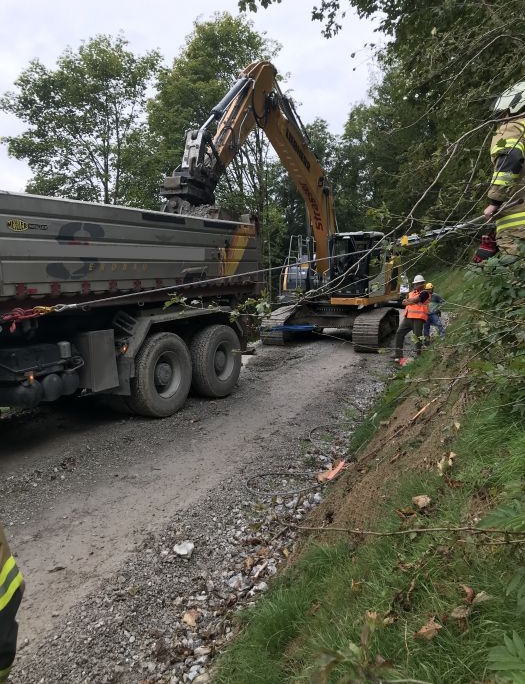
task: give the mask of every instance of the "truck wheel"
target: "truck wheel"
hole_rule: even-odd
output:
[[[239,338],[233,329],[225,325],[213,325],[205,328],[196,334],[190,345],[190,350],[193,368],[193,375],[192,386],[195,392],[203,396],[216,398],[226,396],[230,394],[238,380],[242,363]]]
[[[191,358],[187,346],[179,336],[166,332],[151,335],[146,339],[135,360],[135,377],[131,381],[131,396],[127,398],[127,402],[133,412],[143,416],[160,417],[170,416],[182,407],[187,397],[191,383]]]

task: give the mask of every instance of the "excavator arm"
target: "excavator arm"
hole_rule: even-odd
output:
[[[187,133],[182,163],[164,182],[160,192],[166,199],[166,211],[177,212],[184,201],[194,205],[213,204],[216,185],[228,165],[242,147],[251,131],[258,127],[263,130],[306,204],[316,248],[316,270],[322,275],[329,267],[329,236],[335,232],[335,219],[333,194],[324,170],[310,148],[307,135],[294,111],[292,103],[280,90],[276,81],[277,69],[268,61],[258,61],[249,65],[241,72],[237,81],[229,92],[213,109],[207,121],[199,129]],[[214,135],[208,130],[213,122],[217,122],[217,129]]]

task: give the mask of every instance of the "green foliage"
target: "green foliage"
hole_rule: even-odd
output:
[[[260,336],[259,330],[262,319],[271,312],[270,298],[268,290],[264,290],[258,298],[248,298],[237,305],[230,315],[230,320],[233,321],[242,318],[248,332],[248,338],[253,341],[258,340]]]
[[[230,316],[233,321],[241,315],[254,317],[260,320],[270,313],[271,309],[267,291],[261,293],[261,295],[258,299],[252,298],[248,298],[236,307]]]
[[[486,515],[479,525],[480,529],[489,529],[493,528],[511,532],[525,532],[525,499],[523,500],[515,500],[501,505]]]
[[[152,131],[160,138],[164,172],[169,173],[181,162],[186,130],[199,128],[208,118],[212,109],[224,96],[235,82],[240,71],[249,64],[258,59],[272,58],[278,51],[279,45],[254,31],[252,23],[242,16],[235,17],[224,12],[215,14],[214,18],[208,21],[195,21],[193,31],[186,39],[186,43],[180,55],[174,59],[171,68],[163,70],[159,75],[156,94],[149,104],[149,123]]]
[[[371,90],[371,105],[358,105],[349,113],[338,167],[341,172],[338,189],[347,195],[341,222],[345,226],[383,228],[402,234],[457,221],[480,211],[491,173],[488,148],[493,126],[490,109],[491,101],[506,87],[523,78],[525,47],[516,18],[522,15],[522,0],[459,3],[455,2],[426,3],[416,0],[321,0],[312,8],[312,18],[323,22],[325,35],[332,35],[341,28],[345,10],[353,6],[362,17],[378,17],[380,29],[392,38],[376,54],[382,81]],[[270,0],[240,2],[241,6],[254,10],[272,5]],[[383,208],[381,225],[376,222],[378,208]],[[456,258],[452,252],[447,260]]]
[[[507,587],[506,592],[507,595],[516,595],[516,606],[519,614],[525,613],[525,567],[519,567],[512,577]]]
[[[371,636],[382,624],[382,617],[376,612],[366,611],[360,636],[359,644],[350,642],[346,648],[337,650],[322,647],[311,680],[312,684],[329,684],[331,673],[344,672],[343,676],[337,678],[337,684],[364,684],[381,679],[386,675],[395,673],[395,669],[386,661],[375,653],[376,644],[372,642]]]
[[[473,270],[467,274],[471,301],[478,303],[480,313],[473,322],[471,330],[466,335],[466,339],[476,352],[476,360],[473,367],[481,378],[499,395],[502,403],[508,404],[511,411],[525,417],[525,356],[523,352],[525,345],[525,259],[521,258],[505,265],[506,257],[499,259],[490,259],[482,269]]]
[[[487,668],[496,674],[498,683],[523,681],[522,642],[525,625],[516,597],[523,593],[524,577],[521,545],[491,546],[490,540],[503,541],[506,535],[463,535],[447,529],[467,524],[483,493],[484,503],[500,493],[505,483],[510,497],[520,497],[525,434],[519,421],[497,405],[496,398],[480,398],[460,419],[461,427],[438,433],[457,456],[447,485],[429,462],[420,472],[405,467],[375,491],[377,498],[368,529],[390,532],[415,527],[445,528],[442,532],[367,539],[354,545],[355,537],[333,533],[322,544],[311,542],[291,567],[271,585],[269,592],[252,608],[239,614],[241,632],[219,661],[217,682],[233,684],[249,681],[289,684],[323,682],[327,684],[418,681],[452,684],[492,681]],[[408,520],[399,517],[415,495],[425,493],[432,499],[432,507]],[[401,401],[402,378],[396,376],[397,389],[386,394],[373,419],[376,423]],[[429,640],[416,635],[431,619],[440,626]],[[428,379],[429,366],[420,371]],[[430,422],[427,433],[436,434]]]
[[[504,645],[495,647],[490,650],[488,656],[488,668],[499,673],[504,673],[502,681],[509,682],[513,684],[525,684],[525,645],[521,637],[514,631],[511,637],[507,635],[504,636]]]
[[[339,22],[344,19],[346,12],[340,8],[340,0],[321,0],[320,5],[314,5],[311,10],[311,16],[312,20],[323,22],[323,35],[328,38],[338,33],[342,27]],[[274,4],[279,4],[283,0],[238,0],[239,10],[244,11],[248,10],[253,12],[257,12],[259,6],[265,9]],[[349,6],[352,3],[348,2]]]
[[[507,482],[504,488],[504,501],[484,517],[478,525],[482,529],[497,529],[512,533],[525,532],[525,494],[523,487],[524,477],[520,480],[513,480]],[[488,662],[487,667],[497,673],[499,677],[498,681],[514,684],[525,684],[525,646],[521,638],[517,633],[513,631],[512,638],[507,635],[503,636],[503,644],[491,648],[488,654]],[[525,613],[525,567],[519,565],[514,571],[506,586],[505,595],[514,598],[517,618],[522,617]],[[513,472],[515,477],[520,472]]]
[[[126,49],[127,42],[121,35],[116,38],[100,35],[82,44],[76,52],[68,47],[59,58],[55,69],[49,69],[34,59],[15,82],[18,91],[5,94],[0,101],[0,108],[15,115],[29,126],[21,135],[4,138],[10,155],[27,161],[34,175],[27,188],[31,192],[106,203],[131,204],[137,202],[137,188],[152,183],[153,178],[158,179],[158,171],[155,167],[155,145],[149,139],[143,123],[147,89],[160,67],[161,57],[154,50],[139,58]],[[148,166],[139,168],[146,153],[149,159]]]

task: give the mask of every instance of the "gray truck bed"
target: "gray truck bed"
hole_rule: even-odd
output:
[[[33,306],[49,300],[70,302],[82,299],[141,291],[222,276],[236,277],[258,269],[258,241],[255,225],[114,206],[97,204],[0,191],[0,310],[18,306]]]

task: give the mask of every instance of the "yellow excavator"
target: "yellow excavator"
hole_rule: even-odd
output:
[[[399,260],[385,242],[385,234],[375,231],[341,232],[337,229],[332,188],[325,172],[309,145],[308,136],[290,100],[280,91],[275,67],[269,61],[256,61],[245,68],[227,95],[213,108],[207,120],[199,129],[187,132],[182,163],[164,182],[161,191],[165,199],[165,210],[174,213],[187,213],[191,206],[213,205],[215,188],[224,171],[256,127],[262,129],[305,202],[309,218],[310,234],[307,239],[297,239],[299,248],[295,254],[291,248],[282,272],[286,284],[285,301],[264,320],[261,327],[261,337],[264,344],[283,344],[296,333],[327,328],[351,329],[354,347],[359,350],[377,350],[385,338],[397,327],[399,312],[388,303],[398,298],[401,272]],[[208,129],[216,123],[215,134]]]

